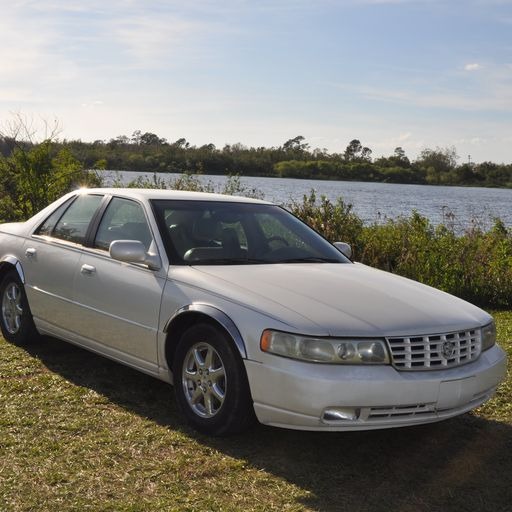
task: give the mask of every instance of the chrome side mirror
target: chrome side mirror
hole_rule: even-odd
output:
[[[352,254],[352,250],[351,245],[343,242],[335,242],[333,245],[344,255],[349,258],[351,258]]]
[[[150,270],[157,270],[161,268],[160,258],[155,254],[147,253],[144,245],[140,241],[132,240],[116,240],[110,243],[109,252],[111,257],[116,260],[131,263],[137,263],[146,264]]]

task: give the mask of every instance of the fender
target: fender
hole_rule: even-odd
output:
[[[188,314],[196,312],[201,313],[213,319],[221,325],[228,333],[232,338],[242,358],[247,360],[247,354],[245,344],[241,335],[238,329],[232,320],[222,311],[211,305],[199,303],[194,303],[178,309],[167,322],[164,328],[164,333],[167,333],[169,328],[174,320],[178,317],[184,314]]]
[[[7,263],[15,267],[16,270],[19,276],[22,283],[23,284],[25,284],[25,278],[23,270],[21,263],[15,256],[11,255],[5,255],[0,261],[0,267],[2,263]]]

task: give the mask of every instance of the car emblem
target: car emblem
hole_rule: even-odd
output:
[[[455,344],[450,341],[446,341],[442,344],[441,349],[441,354],[445,359],[449,359],[453,357],[455,350]]]

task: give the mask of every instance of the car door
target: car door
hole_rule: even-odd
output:
[[[165,282],[165,273],[151,270],[145,265],[120,262],[111,258],[108,251],[111,242],[115,240],[140,240],[148,250],[155,251],[156,247],[143,205],[134,200],[120,197],[112,197],[103,215],[92,243],[81,255],[75,280],[74,297],[81,310],[78,322],[75,327],[77,333],[101,345],[101,350],[108,352],[110,356],[115,357],[143,369],[156,371],[158,363],[157,352],[157,335],[161,298]]]
[[[39,327],[57,334],[62,330],[72,331],[74,326],[75,309],[73,303],[73,280],[82,251],[85,238],[91,222],[99,208],[104,195],[77,194],[59,207],[39,226],[25,243],[23,249],[23,268],[26,282],[25,287],[32,314]]]

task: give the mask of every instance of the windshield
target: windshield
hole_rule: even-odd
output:
[[[279,206],[253,203],[173,200],[154,200],[152,203],[171,264],[198,265],[260,264],[293,263],[346,263],[350,261],[321,236],[301,221]]]

